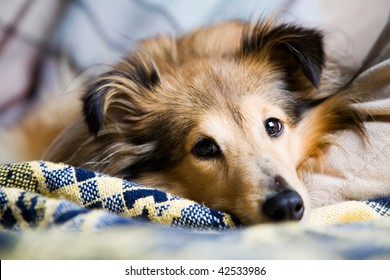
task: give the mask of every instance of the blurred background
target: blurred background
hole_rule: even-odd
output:
[[[389,17],[390,0],[346,0],[342,1],[334,0],[199,0],[193,1],[171,0],[164,1],[158,0],[21,0],[6,1],[0,0],[0,127],[8,127],[15,123],[36,104],[54,95],[68,94],[80,74],[94,75],[104,70],[106,66],[114,63],[135,47],[138,40],[159,34],[179,35],[198,26],[229,19],[253,20],[274,15],[284,20],[322,28],[325,32],[327,50],[347,64],[357,70]]]

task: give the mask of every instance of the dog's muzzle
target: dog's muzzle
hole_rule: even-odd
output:
[[[273,221],[296,221],[300,220],[303,216],[304,210],[304,206],[302,198],[296,191],[290,190],[284,190],[271,197],[266,200],[263,206],[263,212],[267,217]]]

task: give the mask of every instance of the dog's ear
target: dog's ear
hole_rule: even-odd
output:
[[[308,87],[307,81],[316,88],[319,85],[324,64],[323,36],[318,30],[286,24],[277,25],[272,22],[259,22],[254,25],[248,25],[243,32],[241,46],[241,55],[245,57],[252,56],[269,59],[285,72],[285,76],[289,89],[295,91],[305,89]],[[306,82],[301,78],[305,78]]]
[[[105,121],[111,119],[120,122],[130,115],[140,115],[142,108],[137,101],[142,93],[148,90],[152,90],[159,82],[160,78],[157,70],[152,62],[138,57],[129,57],[112,70],[102,75],[90,84],[87,88],[86,94],[83,98],[83,111],[85,119],[91,133],[97,136]]]

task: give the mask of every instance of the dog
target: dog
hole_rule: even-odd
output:
[[[362,117],[352,106],[354,100],[337,89],[339,80],[337,70],[328,65],[324,50],[322,33],[315,29],[263,19],[256,23],[232,21],[199,28],[180,37],[160,36],[142,41],[138,47],[110,70],[89,82],[82,95],[81,108],[72,118],[71,124],[61,132],[45,152],[43,158],[55,162],[63,162],[120,177],[202,203],[209,207],[231,213],[245,225],[272,222],[303,220],[310,210],[310,199],[304,183],[305,174],[321,162],[321,156],[334,141],[333,135],[339,131],[348,129],[364,135]]]

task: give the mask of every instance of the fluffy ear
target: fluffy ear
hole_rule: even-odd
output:
[[[271,22],[259,22],[255,25],[248,25],[243,32],[241,46],[241,55],[245,57],[250,56],[256,56],[260,58],[267,58],[275,63],[285,71],[285,75],[289,88],[294,91],[304,89],[308,86],[302,78],[302,74],[306,81],[316,88],[319,85],[324,63],[323,36],[318,30],[285,24],[277,25]]]
[[[160,79],[156,69],[151,61],[146,61],[140,57],[132,57],[127,59],[112,70],[102,75],[90,84],[83,99],[83,112],[90,131],[90,132],[97,136],[105,121],[109,119],[114,119],[119,122],[124,119],[129,115],[140,115],[142,110],[137,101],[137,97],[147,90],[151,90],[159,83]]]

